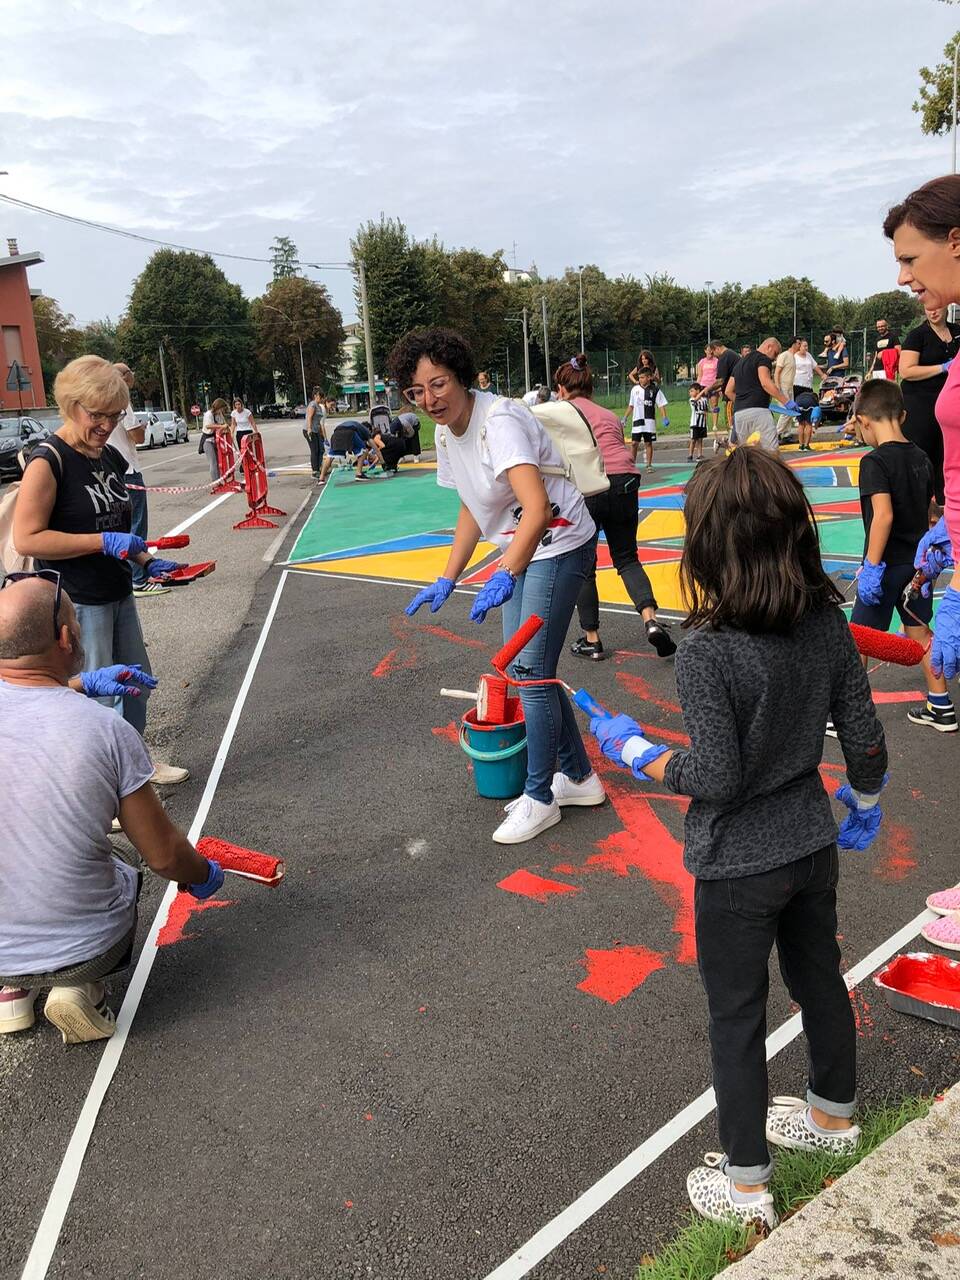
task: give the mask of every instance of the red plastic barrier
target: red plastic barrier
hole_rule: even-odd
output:
[[[263,518],[268,515],[287,515],[284,510],[267,505],[268,481],[262,439],[259,433],[252,433],[244,437],[241,448],[241,459],[245,477],[249,508],[247,516],[235,525],[233,529],[256,528],[277,528],[276,523]]]
[[[217,493],[237,493],[242,491],[242,487],[237,479],[235,470],[236,456],[232,439],[227,431],[218,431],[215,436],[219,470],[221,479],[210,492]]]

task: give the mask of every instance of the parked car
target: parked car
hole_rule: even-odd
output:
[[[62,423],[62,419],[52,418],[42,422],[34,417],[24,415],[0,420],[0,481],[20,479],[22,470],[19,456],[22,450],[26,455],[38,443],[49,438]]]
[[[288,406],[278,403],[269,403],[260,406],[259,411],[257,416],[262,420],[277,419],[282,419],[288,417]]]
[[[337,413],[349,413],[351,408],[349,400],[344,398],[340,398],[336,400],[335,408]]]
[[[162,425],[166,443],[174,444],[188,441],[189,437],[188,425],[182,417],[174,411],[157,411],[155,415]]]
[[[163,426],[156,413],[149,411],[141,411],[134,414],[138,425],[143,427],[145,431],[144,441],[137,445],[137,449],[147,449],[151,450],[157,445],[165,448],[167,440]]]

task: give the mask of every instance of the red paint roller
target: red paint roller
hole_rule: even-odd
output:
[[[504,669],[522,650],[543,625],[543,619],[536,615],[531,615],[526,621],[492,658],[492,664],[498,675],[481,675],[476,695],[468,691],[442,688],[440,692],[441,696],[459,698],[476,698],[476,718],[478,724],[502,724],[507,722],[508,686],[523,683],[511,679],[504,674]]]
[[[881,631],[850,622],[850,629],[860,654],[885,662],[906,666],[914,666],[921,662],[926,652],[925,648],[918,642],[907,637]]]
[[[503,676],[505,667],[518,655],[529,641],[540,629],[543,625],[543,619],[536,615],[531,615],[493,657],[492,662],[493,668]]]
[[[155,539],[146,539],[149,552],[160,550],[171,550],[185,547],[190,544],[190,536],[185,534],[163,537]],[[122,552],[119,558],[123,560],[128,558],[128,552]]]
[[[243,848],[214,837],[204,836],[197,842],[196,849],[202,856],[218,862],[224,871],[273,887],[277,886],[283,877],[285,868],[283,860],[263,853]]]

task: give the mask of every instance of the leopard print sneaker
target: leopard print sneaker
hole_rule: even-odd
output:
[[[726,1170],[726,1157],[719,1153],[709,1152],[704,1155],[704,1164],[691,1171],[687,1178],[687,1193],[694,1210],[702,1216],[715,1221],[731,1220],[754,1224],[763,1235],[777,1226],[779,1221],[774,1208],[772,1195],[768,1192],[759,1194],[745,1202],[735,1201],[732,1196],[732,1182]]]
[[[807,1102],[794,1096],[774,1097],[773,1104],[768,1110],[766,1126],[766,1138],[771,1144],[787,1148],[814,1151],[828,1151],[835,1154],[846,1154],[856,1150],[861,1133],[857,1126],[830,1134],[817,1133],[811,1126],[808,1116],[809,1110]]]

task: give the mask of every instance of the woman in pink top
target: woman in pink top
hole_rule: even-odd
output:
[[[710,387],[717,379],[717,369],[719,361],[712,343],[707,343],[704,349],[705,355],[698,363],[696,367],[696,381],[704,388]],[[719,400],[719,392],[714,392],[708,396],[710,413],[712,414],[717,412]]]
[[[554,375],[559,398],[571,402],[591,426],[602,456],[611,487],[605,492],[584,499],[598,529],[605,535],[612,563],[644,621],[647,639],[661,657],[670,657],[677,647],[656,615],[657,604],[648,578],[639,559],[637,539],[639,475],[625,441],[622,423],[613,412],[593,402],[593,376],[585,354],[581,353],[559,367]],[[577,605],[580,623],[584,633],[570,648],[575,655],[598,660],[605,656],[599,633],[599,603],[595,564],[581,589]]]
[[[960,175],[952,175],[930,181],[889,211],[884,223],[884,234],[892,239],[899,268],[898,285],[908,285],[924,307],[945,308],[948,304],[960,302]],[[946,360],[941,367],[949,374],[936,403],[936,412],[943,436],[944,454],[944,534],[948,535],[955,556],[960,548],[960,360]],[[951,583],[941,601],[936,618],[930,658],[933,670],[951,680],[960,673],[960,570],[954,566],[952,555],[948,567],[954,567]],[[928,536],[924,542],[937,540]]]

